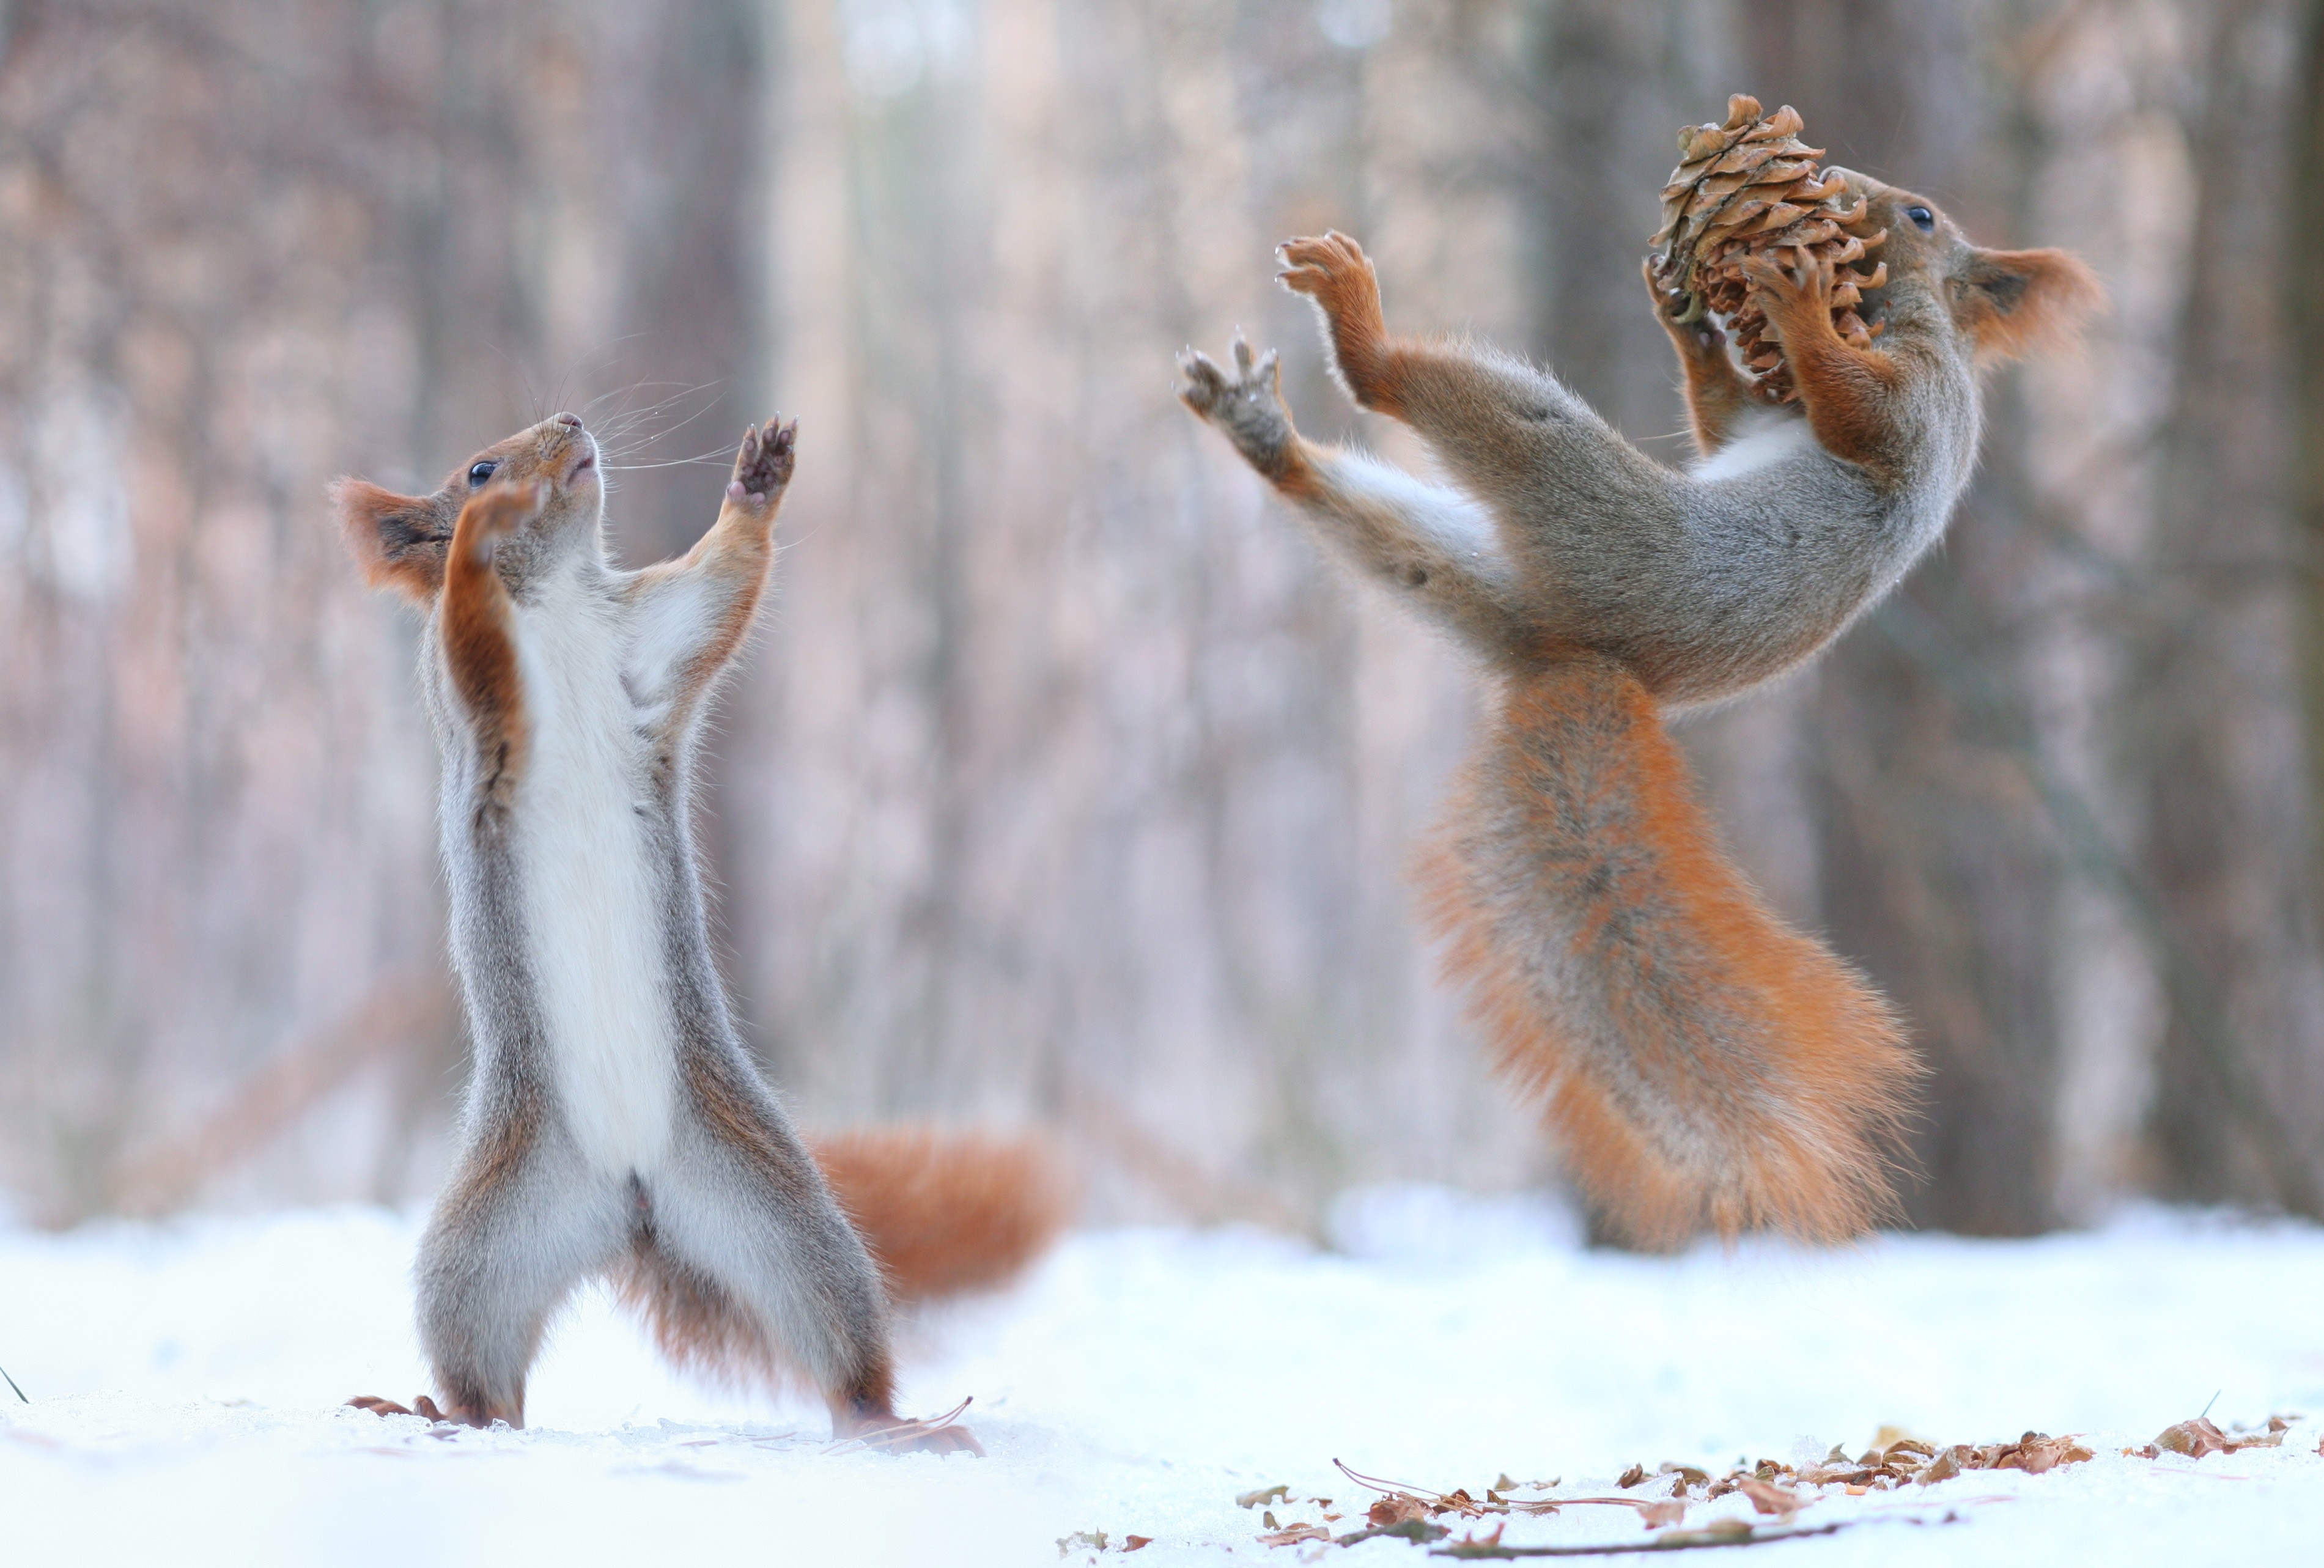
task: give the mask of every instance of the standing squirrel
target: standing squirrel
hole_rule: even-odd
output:
[[[965,1428],[896,1416],[888,1287],[907,1298],[997,1282],[1040,1250],[1063,1219],[1057,1187],[1032,1147],[906,1130],[853,1134],[810,1154],[740,1043],[713,957],[689,817],[698,731],[712,692],[748,633],[770,570],[775,518],[794,466],[796,426],[771,421],[745,433],[715,525],[684,558],[627,573],[605,559],[598,446],[577,416],[563,412],[478,453],[430,497],[407,497],[349,478],[332,491],[346,539],[373,586],[394,590],[426,612],[421,678],[442,757],[440,835],[450,891],[452,946],[475,1047],[460,1158],[422,1239],[417,1269],[420,1336],[444,1404],[414,1402],[429,1417],[522,1425],[525,1379],[551,1314],[584,1279],[609,1277],[672,1357],[746,1378],[801,1374],[825,1396],[837,1434],[943,1452],[982,1451]]]
[[[1666,1245],[1699,1230],[1770,1226],[1820,1241],[1854,1235],[1895,1210],[1889,1169],[1920,1069],[1891,1006],[1847,964],[1776,916],[1722,849],[1661,715],[1732,697],[1804,663],[1890,590],[1941,535],[1977,461],[1982,369],[2070,328],[2100,297],[2089,270],[2065,252],[1982,250],[1926,198],[1848,173],[1887,232],[1886,286],[1866,291],[1861,313],[1886,328],[1875,347],[1851,347],[1833,327],[1831,266],[1755,258],[1744,269],[1797,380],[1796,407],[1757,402],[1718,329],[1657,292],[1656,309],[1678,352],[1700,459],[1685,473],[1646,457],[1551,375],[1484,347],[1388,336],[1373,268],[1355,241],[1336,233],[1285,244],[1279,281],[1317,307],[1333,369],[1359,406],[1405,421],[1426,442],[1451,484],[1427,484],[1360,453],[1301,438],[1281,401],[1277,358],[1236,341],[1231,373],[1188,349],[1180,392],[1352,566],[1397,589],[1498,677],[1498,710],[1418,870],[1424,908],[1504,1075],[1544,1107],[1580,1181],[1604,1215],[1638,1241]]]

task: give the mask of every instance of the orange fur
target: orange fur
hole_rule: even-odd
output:
[[[676,1260],[646,1232],[611,1277],[616,1300],[637,1315],[666,1358],[674,1365],[701,1376],[735,1385],[785,1388],[799,1379],[761,1330],[717,1282]]]
[[[442,586],[447,535],[434,499],[404,496],[362,480],[349,477],[337,480],[329,487],[329,496],[347,545],[369,586],[396,592],[411,603],[426,607]]]
[[[505,804],[506,791],[522,770],[527,741],[521,680],[512,632],[511,597],[493,565],[493,544],[541,507],[545,487],[503,483],[477,493],[461,510],[446,559],[440,623],[446,667],[471,722],[478,751],[489,769],[482,795]]]
[[[1354,401],[1368,410],[1395,417],[1402,413],[1397,345],[1388,338],[1374,267],[1353,239],[1335,231],[1320,237],[1294,239],[1280,248],[1286,267],[1277,277],[1290,291],[1313,298],[1326,314],[1332,337],[1335,367]]]
[[[1676,318],[1686,297],[1666,291],[1656,282],[1652,257],[1642,260],[1642,270],[1657,318],[1674,346],[1681,364],[1693,443],[1699,455],[1707,457],[1725,443],[1737,420],[1756,406],[1748,388],[1727,349],[1725,334],[1707,317],[1685,323]]]
[[[1310,500],[1323,493],[1324,488],[1320,472],[1311,455],[1313,448],[1306,439],[1294,432],[1283,447],[1277,462],[1264,475],[1283,495],[1295,501]]]
[[[1542,1105],[1576,1177],[1613,1222],[1642,1243],[1668,1245],[1707,1225],[1727,1235],[1765,1225],[1820,1241],[1855,1235],[1892,1212],[1891,1157],[1919,1068],[1886,1002],[1821,943],[1784,925],[1723,852],[1648,692],[1612,659],[1581,651],[1512,680],[1495,733],[1477,755],[1419,872],[1427,918],[1447,945],[1447,972],[1464,984],[1500,1072]]]
[[[1954,319],[1973,337],[1979,364],[2000,363],[2070,338],[2077,327],[2104,304],[2104,291],[2091,269],[2077,256],[2060,249],[2003,251],[1976,249],[1963,273],[1950,281]]]
[[[1842,338],[1833,323],[1831,296],[1835,271],[1829,261],[1811,262],[1789,275],[1763,255],[1744,262],[1745,276],[1758,286],[1768,321],[1777,336],[1801,395],[1801,401],[1816,439],[1831,455],[1882,472],[1887,469],[1899,439],[1895,406],[1905,372],[1888,353],[1854,347]]]
[[[1725,443],[1738,419],[1757,406],[1726,348],[1724,334],[1714,328],[1672,327],[1674,339],[1686,333],[1694,340],[1680,344],[1692,436],[1698,455],[1707,457]]]
[[[945,1133],[926,1127],[861,1128],[809,1138],[809,1145],[830,1185],[882,1269],[890,1295],[899,1302],[914,1302],[998,1287],[1014,1277],[1051,1244],[1070,1213],[1066,1187],[1052,1155],[1038,1142],[969,1133]]]

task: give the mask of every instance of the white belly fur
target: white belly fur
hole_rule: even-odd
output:
[[[613,1174],[651,1170],[669,1148],[674,1119],[675,1046],[642,826],[634,807],[642,786],[641,746],[622,679],[622,632],[612,607],[592,600],[577,585],[559,582],[518,613],[518,642],[530,738],[530,753],[514,817],[529,942],[559,1100],[569,1130],[590,1162]]]
[[[1698,463],[1692,470],[1692,478],[1709,483],[1738,476],[1814,447],[1815,438],[1803,416],[1785,411],[1750,410],[1741,417],[1739,431],[1717,451]]]

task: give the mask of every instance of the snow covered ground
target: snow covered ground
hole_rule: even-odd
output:
[[[1072,1546],[1069,1562],[1116,1562],[1127,1536],[1151,1536],[1136,1564],[1323,1561],[1361,1568],[1429,1559],[1405,1540],[1264,1547],[1262,1517],[1236,1495],[1284,1482],[1279,1525],[1338,1514],[1334,1533],[1360,1526],[1368,1497],[1331,1462],[1437,1490],[1558,1479],[1518,1497],[1606,1495],[1630,1464],[1677,1461],[1721,1473],[1743,1458],[1814,1459],[1893,1424],[1940,1443],[2012,1440],[2027,1429],[2086,1434],[2098,1458],[2043,1475],[1978,1471],[1930,1488],[1817,1500],[1797,1524],[1864,1520],[1831,1536],[1753,1547],[1751,1559],[1822,1563],[2324,1561],[2324,1230],[2143,1211],[2098,1232],[2012,1243],[1907,1236],[1829,1256],[1758,1247],[1653,1259],[1581,1250],[1569,1220],[1549,1207],[1406,1188],[1351,1198],[1333,1252],[1249,1232],[1111,1231],[1075,1235],[1017,1291],[917,1325],[908,1344],[907,1408],[928,1414],[968,1396],[989,1460],[830,1452],[820,1411],[707,1392],[667,1377],[630,1327],[594,1297],[567,1318],[533,1382],[528,1431],[446,1434],[337,1407],[355,1392],[408,1397],[424,1386],[408,1322],[412,1218],[364,1209],[88,1229],[60,1237],[0,1229],[0,1360],[32,1401],[0,1404],[0,1563],[1058,1563],[1060,1537],[1104,1531],[1110,1549]],[[2209,1405],[2221,1426],[2302,1412],[2282,1446],[2195,1460],[2121,1455]],[[1508,1523],[1506,1545],[1652,1539],[1630,1508],[1579,1507]],[[1734,1496],[1689,1509],[1684,1529],[1750,1511]]]

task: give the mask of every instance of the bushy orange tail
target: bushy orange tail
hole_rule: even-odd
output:
[[[897,1126],[856,1129],[809,1137],[809,1146],[843,1209],[850,1215],[881,1268],[892,1299],[903,1304],[997,1287],[1014,1277],[1050,1245],[1068,1217],[1071,1204],[1058,1162],[1044,1145],[1030,1139]]]
[[[1425,915],[1447,945],[1447,973],[1465,984],[1500,1072],[1543,1105],[1576,1177],[1606,1216],[1639,1242],[1668,1246],[1708,1226],[1726,1235],[1765,1225],[1818,1241],[1849,1237],[1893,1213],[1893,1154],[1920,1069],[1886,1000],[1820,942],[1784,925],[1723,852],[1650,694],[1613,659],[1582,652],[1514,680],[1419,872]]]

